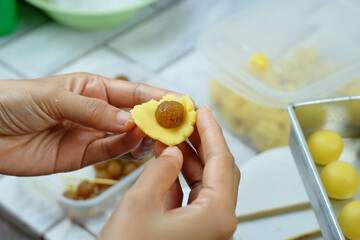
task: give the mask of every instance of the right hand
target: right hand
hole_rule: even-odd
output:
[[[230,239],[237,226],[237,220],[235,214],[240,173],[229,150],[222,133],[221,129],[208,108],[200,108],[197,113],[196,131],[190,138],[191,143],[195,150],[185,141],[177,147],[167,147],[159,142],[155,143],[154,151],[157,158],[148,162],[136,183],[123,197],[99,236],[100,240],[111,240],[115,239],[132,240],[142,239],[155,240],[167,239],[178,240],[193,240]],[[181,207],[182,199],[182,192],[177,177],[181,170],[191,190],[187,206]]]

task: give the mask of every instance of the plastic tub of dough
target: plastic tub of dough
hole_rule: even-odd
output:
[[[286,107],[290,102],[323,97],[329,97],[360,94],[360,28],[354,28],[354,24],[360,22],[360,10],[344,2],[329,0],[306,0],[300,1],[274,0],[257,3],[222,22],[205,33],[199,41],[197,49],[204,60],[209,76],[209,95],[212,107],[222,121],[244,140],[260,151],[288,144],[288,138],[290,131],[290,122],[286,112]]]

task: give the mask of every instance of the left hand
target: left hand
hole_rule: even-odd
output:
[[[77,73],[32,80],[8,80],[0,81],[0,173],[11,175],[38,175],[75,170],[102,161],[124,155],[134,158],[140,158],[152,151],[152,140],[145,135],[133,122],[129,113],[118,108],[125,107],[131,108],[135,105],[154,99],[158,99],[171,92],[142,84],[134,83],[106,78],[98,75],[85,73]],[[108,136],[107,132],[116,133]]]

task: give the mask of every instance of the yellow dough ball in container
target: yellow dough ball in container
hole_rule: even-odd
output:
[[[341,136],[337,133],[333,131],[329,130],[318,130],[310,135],[307,141],[308,146],[311,154],[315,163],[321,165],[326,165],[330,163],[338,160],[343,150],[343,141]]]
[[[356,194],[359,188],[360,184],[360,180],[359,175],[356,170],[351,164],[344,162],[334,162],[329,164],[321,171],[320,176],[325,189],[328,196],[331,198],[339,200],[343,200],[351,198]]]
[[[360,106],[360,95],[356,96],[344,96],[333,98],[318,99],[301,101],[290,104],[287,109],[291,120],[291,134],[289,139],[291,151],[316,217],[324,239],[354,240],[359,239],[360,221],[360,208],[359,203],[347,205],[350,202],[360,202],[360,179],[359,175],[360,171],[360,125],[354,122],[354,118],[357,114],[351,114],[350,110],[357,111],[358,109],[354,106]],[[325,113],[323,118],[318,119],[314,113],[319,112]]]
[[[319,0],[308,0],[298,1],[295,5],[292,1],[282,0],[275,0],[270,2],[259,2],[227,19],[205,32],[199,41],[197,49],[205,64],[209,77],[209,96],[212,108],[220,120],[243,140],[259,151],[287,145],[290,131],[290,121],[287,115],[286,108],[290,102],[348,95],[360,94],[360,80],[359,76],[360,50],[358,43],[360,29],[348,28],[355,22],[360,22],[360,15],[353,13],[351,8],[335,1]],[[328,115],[326,109],[308,109],[301,116],[310,116],[299,120],[310,131],[321,129]],[[354,116],[354,121],[360,122],[360,114]],[[340,41],[334,41],[338,36],[342,36]]]
[[[342,231],[347,238],[351,240],[359,240],[360,238],[360,201],[352,201],[345,205],[341,210],[338,219],[340,227],[341,227]]]

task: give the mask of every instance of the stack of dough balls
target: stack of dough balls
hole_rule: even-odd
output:
[[[328,197],[337,200],[345,200],[353,198],[359,189],[360,183],[359,175],[355,168],[351,164],[344,162],[338,160],[343,150],[343,140],[339,134],[330,130],[318,130],[311,134],[307,140],[307,144],[313,159],[315,163],[324,167],[320,173],[320,177]],[[360,239],[360,201],[351,201],[341,209],[338,219],[341,228],[345,236],[350,240]]]
[[[184,141],[193,133],[194,129],[194,125],[196,121],[196,113],[194,109],[193,101],[191,99],[188,95],[183,96],[179,98],[173,95],[165,95],[160,101],[152,100],[149,101],[140,105],[135,106],[131,111],[132,118],[137,126],[146,134],[152,138],[156,139],[165,144],[169,146],[173,146],[178,144]],[[155,113],[156,113],[159,106],[166,102],[176,102],[181,104],[183,108],[183,114],[181,118],[181,122],[177,122],[181,125],[173,127],[165,127],[160,124],[158,120]],[[165,109],[164,114],[167,114],[167,116],[172,116],[169,119],[173,117],[171,112],[166,112],[171,108]]]

